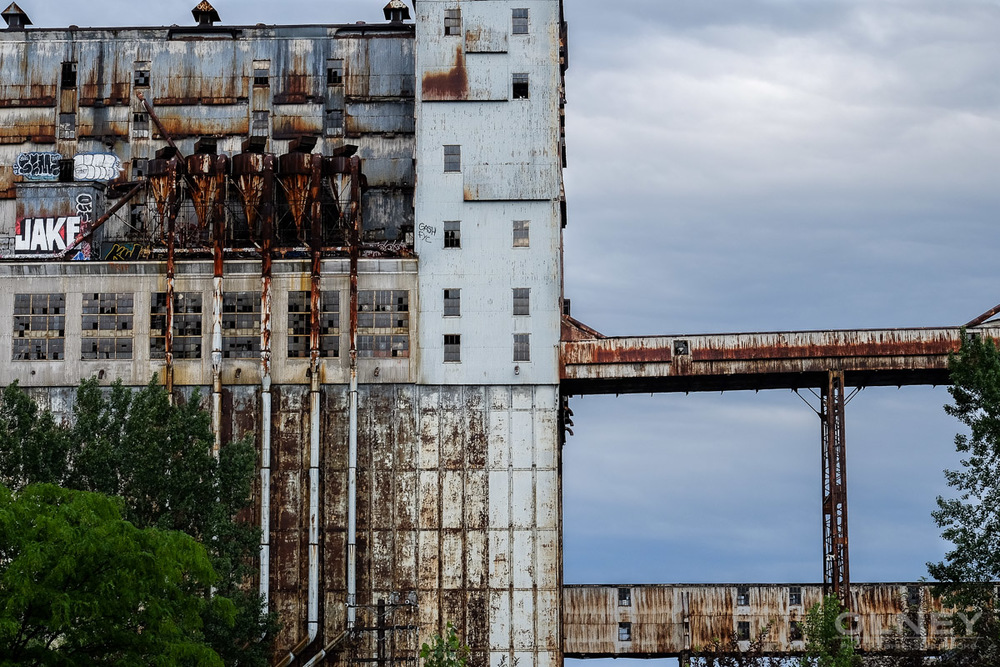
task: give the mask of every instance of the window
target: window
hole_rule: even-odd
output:
[[[528,316],[530,313],[530,288],[513,288],[513,316]]]
[[[306,358],[310,356],[311,312],[310,313],[311,291],[295,291],[288,294],[287,356],[293,358]],[[340,332],[339,327],[339,291],[325,291],[321,293],[320,318],[320,357],[339,357]]]
[[[529,79],[527,73],[514,73],[512,76],[512,94],[514,99],[529,99]]]
[[[37,360],[63,360],[65,344],[65,294],[15,294],[14,304],[13,337],[13,352],[12,357],[14,361]]]
[[[132,136],[136,138],[150,138],[150,118],[148,112],[134,112],[131,119],[133,120],[131,132]]]
[[[59,113],[59,139],[76,139],[76,113]]]
[[[460,221],[446,221],[443,223],[444,231],[444,248],[461,248],[461,236]]]
[[[133,82],[135,87],[150,87],[150,68],[148,62],[143,62],[141,63],[136,63],[135,65]]]
[[[618,627],[618,641],[625,642],[630,642],[632,639],[632,628],[630,622],[619,622]]]
[[[444,17],[444,35],[460,35],[462,22],[461,15],[461,9],[446,9]]]
[[[444,362],[461,362],[461,336],[458,334],[444,334]]]
[[[745,606],[750,604],[749,587],[745,586],[738,586],[737,589],[737,595],[736,604],[741,606]]]
[[[83,295],[81,359],[132,359],[133,335],[134,297],[132,293],[88,293]]]
[[[618,588],[618,606],[623,607],[627,607],[631,606],[631,588]]]
[[[149,160],[146,158],[134,158],[131,163],[132,174],[132,178],[136,180],[144,177],[148,170],[148,164]]]
[[[450,288],[443,291],[444,303],[443,313],[445,317],[459,317],[461,314],[461,302],[460,300],[461,290],[456,288]]]
[[[327,86],[339,86],[343,85],[344,67],[344,63],[342,59],[331,59],[327,61]]]
[[[804,634],[801,621],[792,620],[790,621],[789,636],[790,641],[804,641]]]
[[[404,358],[409,356],[409,331],[408,292],[396,290],[359,291],[358,300],[358,357],[381,358]]]
[[[444,173],[453,173],[461,171],[461,145],[444,145]]]
[[[222,353],[224,358],[255,358],[260,356],[260,343],[261,297],[259,292],[225,292],[223,296],[222,323]]]
[[[201,359],[202,337],[202,297],[200,293],[188,292],[190,293],[175,293],[174,300],[172,351],[175,359]],[[152,294],[150,309],[150,356],[154,359],[164,359],[166,350],[166,329],[167,295],[161,292]]]
[[[512,10],[512,34],[528,34],[529,20],[529,10],[526,8],[516,8]]]
[[[737,639],[740,641],[748,641],[750,638],[750,621],[737,621]]]
[[[530,362],[530,334],[522,333],[524,334],[514,334],[513,360],[516,362]]]
[[[529,247],[529,229],[530,225],[529,221],[524,220],[522,221],[513,221],[513,247]]]
[[[802,592],[801,587],[797,586],[793,586],[789,588],[789,605],[792,606],[798,605],[802,605]]]
[[[269,79],[270,61],[254,61],[253,66],[253,86],[269,86]]]
[[[75,88],[77,85],[77,62],[62,62],[61,81],[61,88]]]
[[[268,133],[269,115],[268,111],[252,111],[252,134],[259,135]]]
[[[325,132],[326,136],[339,136],[343,135],[344,121],[343,111],[338,109],[326,110],[325,119]]]

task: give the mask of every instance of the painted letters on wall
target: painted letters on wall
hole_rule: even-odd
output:
[[[25,218],[16,222],[14,245],[15,255],[48,254],[66,250],[67,244],[72,242],[80,232],[81,216],[69,216],[53,218]]]
[[[112,153],[93,153],[89,154],[77,154],[74,158],[74,180],[79,181],[100,181],[105,182],[117,179],[122,170],[122,164],[118,156]]]
[[[61,154],[54,152],[30,152],[18,154],[13,166],[13,173],[30,181],[57,181],[59,176],[59,163],[62,158]]]

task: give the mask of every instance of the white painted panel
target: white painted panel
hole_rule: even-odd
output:
[[[534,392],[532,387],[520,387],[516,386],[512,388],[511,397],[511,408],[514,410],[531,410],[534,406]]]
[[[513,535],[513,581],[515,589],[530,589],[535,585],[534,545],[534,534],[530,531],[524,531],[514,530]]]
[[[465,545],[466,555],[466,584],[468,588],[477,589],[485,588],[488,579],[487,564],[487,531],[473,530],[466,533]]]
[[[424,469],[436,469],[439,464],[439,418],[437,410],[438,404],[438,392],[424,389],[421,393],[421,408],[419,418],[419,468]]]
[[[541,589],[560,590],[559,574],[560,560],[559,547],[559,535],[558,530],[540,530],[535,533],[536,547],[537,587]]]
[[[435,529],[440,526],[439,505],[439,473],[435,471],[420,471],[419,476],[419,485],[420,507],[418,519],[418,527],[428,529]]]
[[[488,466],[493,469],[506,469],[510,462],[510,414],[500,410],[491,410],[489,414],[489,439]]]
[[[507,589],[511,583],[511,574],[510,533],[506,530],[490,530],[489,535],[489,587],[493,589]]]
[[[490,631],[490,645],[491,649],[509,650],[511,643],[511,610],[510,593],[506,591],[490,591],[490,619],[489,623]]]
[[[490,526],[494,528],[508,527],[510,523],[510,492],[509,473],[506,469],[501,471],[490,471],[489,476],[489,504]]]
[[[442,560],[441,577],[441,588],[462,589],[464,565],[464,552],[462,534],[457,532],[443,532],[441,542],[441,556]]]
[[[556,470],[538,470],[536,474],[536,526],[541,529],[554,529],[558,527],[558,474]]]
[[[516,528],[531,528],[534,524],[535,509],[533,472],[529,470],[514,470],[512,474],[511,507],[511,523]]]
[[[466,474],[464,521],[465,529],[472,530],[483,529],[487,528],[489,520],[488,511],[489,498],[488,493],[488,472],[484,470],[470,470]]]
[[[533,450],[534,431],[533,426],[533,414],[529,411],[515,411],[511,414],[511,434],[510,438],[511,448],[511,461],[514,469],[530,469],[534,463]]]
[[[450,528],[454,529],[461,528],[463,524],[463,474],[459,471],[446,471],[441,472],[441,498],[442,528]]]
[[[534,610],[534,592],[530,590],[518,590],[514,589],[512,597],[512,641],[514,649],[529,650],[535,647],[535,640],[534,623],[535,619]]]
[[[538,591],[536,612],[538,633],[537,640],[537,645],[539,649],[559,650],[559,637],[560,603],[558,591]]]
[[[560,196],[560,184],[557,172],[553,172],[550,164],[545,163],[517,162],[506,162],[474,163],[463,167],[464,181],[464,201],[547,200],[558,200]]]
[[[499,411],[505,411],[510,409],[511,399],[511,391],[509,386],[492,386],[488,388],[488,406],[490,410]]]
[[[439,587],[439,532],[423,530],[418,532],[418,547],[419,551],[418,564],[418,588],[422,590],[430,589],[435,590]]]

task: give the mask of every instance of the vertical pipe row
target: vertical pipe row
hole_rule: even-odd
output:
[[[251,158],[260,158],[260,181],[257,185],[261,188],[260,204],[261,236],[261,428],[260,480],[261,484],[261,499],[260,518],[261,532],[259,589],[265,614],[269,609],[270,511],[271,443],[272,430],[271,361],[272,305],[272,272],[274,231],[271,198],[273,191],[273,156],[251,156]],[[253,217],[248,214],[248,223]]]
[[[360,158],[353,156],[350,162],[351,184],[350,213],[351,219],[350,258],[350,352],[349,425],[348,478],[348,526],[347,583],[348,587],[347,600],[347,628],[352,631],[356,622],[357,586],[357,519],[358,401],[357,352],[358,309],[358,271],[360,248],[361,214],[360,207],[361,196],[360,185]]]
[[[322,238],[320,191],[321,185],[321,155],[310,155],[311,176],[310,183],[311,220],[310,237],[311,260],[310,323],[310,444],[309,467],[309,521],[308,634],[310,643],[318,636],[319,615],[319,559],[320,487],[319,478],[320,456],[320,427],[321,388],[320,365],[321,285],[321,260]]]

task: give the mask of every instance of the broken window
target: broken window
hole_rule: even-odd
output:
[[[526,8],[516,8],[512,10],[512,34],[528,34],[529,22],[529,10]]]
[[[518,316],[528,316],[530,313],[530,288],[513,288],[513,315]]]
[[[513,362],[530,362],[530,334],[524,333],[518,333],[513,336],[514,340],[513,349]]]
[[[529,78],[527,73],[514,73],[512,76],[512,93],[513,99],[529,99]]]
[[[329,59],[327,62],[327,86],[339,86],[343,85],[344,69],[344,61],[341,59]]]
[[[800,586],[793,586],[789,588],[789,605],[792,606],[798,605],[802,605],[802,591]]]
[[[461,362],[461,336],[458,334],[445,334],[443,338],[444,346],[444,362]]]
[[[269,81],[270,61],[254,61],[253,66],[253,86],[269,86]]]
[[[740,641],[746,641],[750,640],[750,621],[737,621],[737,639]]]
[[[623,607],[627,607],[631,606],[631,588],[618,588],[618,606]]]
[[[790,621],[789,636],[790,641],[804,641],[804,634],[801,621],[792,620]]]
[[[370,290],[358,292],[358,356],[380,358],[404,358],[409,356],[409,325],[408,292],[403,290]]]
[[[59,293],[14,294],[13,344],[12,357],[13,361],[50,360],[63,360],[65,348],[65,295]]]
[[[342,136],[344,127],[344,115],[342,110],[336,109],[331,109],[326,111],[325,118],[325,132],[326,136]]]
[[[444,289],[444,304],[443,313],[445,317],[458,317],[461,313],[460,298],[461,294],[461,290],[456,288]]]
[[[745,606],[750,604],[750,600],[749,587],[745,586],[738,586],[737,589],[737,595],[736,604],[741,606]]]
[[[150,87],[150,68],[148,62],[137,62],[135,65],[133,82],[135,87]]]
[[[632,639],[632,624],[629,622],[619,622],[618,627],[618,641],[625,642],[630,642]]]
[[[148,112],[134,112],[132,118],[132,126],[131,133],[134,138],[150,138],[150,118]]]
[[[66,140],[76,138],[76,113],[59,113],[59,138]]]
[[[461,171],[461,145],[444,145],[444,173],[453,173]]]
[[[132,359],[133,341],[134,295],[130,293],[85,293],[82,300],[81,359]]]
[[[75,88],[77,85],[77,62],[62,62],[61,81],[61,88]]]
[[[444,248],[461,248],[461,236],[460,221],[446,221],[443,223],[444,231]]]
[[[444,16],[444,35],[460,35],[462,22],[461,15],[461,9],[446,9]]]
[[[202,295],[196,292],[174,293],[174,303],[172,352],[175,359],[201,359],[202,341]],[[167,297],[165,292],[152,293],[150,308],[150,356],[154,359],[164,359],[166,350],[166,331]]]
[[[252,133],[256,135],[267,134],[269,121],[269,115],[268,111],[252,111]]]
[[[142,178],[147,174],[149,160],[146,158],[134,158],[131,163],[132,179],[137,180]]]
[[[513,247],[529,247],[529,233],[530,223],[526,220],[520,221],[513,221]]]
[[[307,291],[288,292],[287,356],[293,358],[305,358],[310,356],[311,312],[310,313],[311,292]],[[321,295],[319,318],[320,316],[320,357],[339,357],[340,332],[339,327],[339,291],[323,291]]]
[[[226,292],[223,296],[222,321],[222,353],[224,358],[255,358],[260,356],[260,343],[261,297],[259,292]]]

